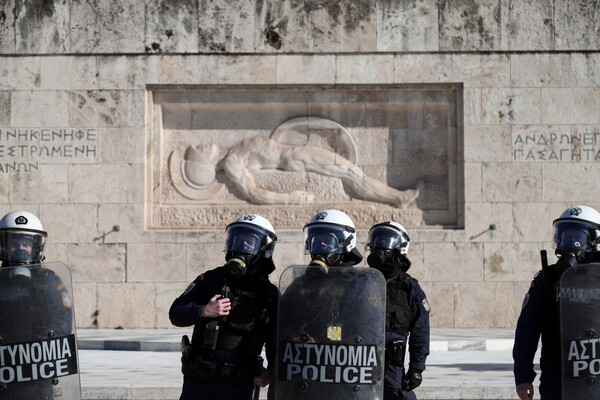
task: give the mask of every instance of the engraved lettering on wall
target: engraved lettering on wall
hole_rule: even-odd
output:
[[[0,128],[0,173],[17,172],[31,172],[40,169],[44,163],[87,163],[98,162],[98,145],[99,129],[93,128]]]

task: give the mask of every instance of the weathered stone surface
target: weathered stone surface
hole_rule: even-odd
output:
[[[169,310],[174,300],[181,295],[189,283],[157,283],[156,288],[156,328],[172,328],[173,326],[169,319]]]
[[[501,25],[500,29],[501,49],[506,50],[520,51],[525,50],[554,50],[554,3],[543,0],[523,1],[505,0],[501,0],[501,12],[500,17]]]
[[[19,91],[28,90],[34,90],[39,88],[41,82],[40,61],[40,57],[3,57],[0,66],[0,89],[5,90],[14,90],[18,89]]]
[[[199,84],[216,83],[217,79],[217,56],[160,56],[159,63],[159,73],[158,82],[162,84]]]
[[[218,83],[223,84],[275,84],[277,80],[277,70],[276,65],[278,57],[271,54],[259,56],[222,56],[218,57]]]
[[[199,0],[198,23],[199,29],[198,46],[199,52],[213,52],[250,53],[254,51],[255,45],[255,1],[251,0],[243,0],[234,2],[230,2],[226,0]]]
[[[128,195],[129,173],[129,166],[126,164],[108,164],[104,165],[79,165],[70,167],[69,182],[69,188],[70,200],[77,203],[126,203]]]
[[[124,244],[83,244],[71,244],[68,248],[68,265],[71,271],[74,282],[125,282],[127,270],[127,250]]]
[[[68,53],[70,50],[70,34],[69,30],[70,16],[70,2],[66,0],[57,0],[48,2],[37,2],[27,1],[17,2],[18,7],[14,8],[15,28],[15,44],[16,52],[21,54],[60,53]],[[31,29],[35,27],[38,29]]]
[[[437,0],[412,0],[408,1],[378,0],[377,5],[377,51],[437,51],[439,47],[438,40],[438,13]]]
[[[11,96],[11,126],[16,127],[69,127],[69,94],[65,91],[14,91]]]
[[[224,227],[244,213],[258,213],[270,219],[280,237],[273,256],[278,269],[269,277],[275,284],[287,265],[309,262],[304,252],[302,228],[316,212],[333,207],[347,212],[357,225],[357,247],[363,252],[369,226],[391,219],[406,225],[411,237],[411,272],[421,283],[432,307],[431,324],[435,327],[512,327],[533,274],[539,269],[539,248],[552,249],[552,221],[570,205],[585,204],[599,209],[600,89],[596,5],[586,1],[437,0],[316,2],[184,1],[175,6],[164,0],[137,3],[63,0],[40,3],[6,0],[0,6],[0,171],[0,214],[20,208],[38,214],[50,235],[46,256],[73,265],[78,327],[171,327],[167,313],[171,303],[199,273],[223,264]],[[312,145],[339,155],[316,170],[294,170],[283,164],[250,173],[258,188],[282,193],[307,192],[305,204],[256,204],[219,167],[190,169],[184,178],[194,185],[213,178],[225,187],[210,199],[196,200],[174,187],[172,171],[181,171],[185,164],[169,165],[174,150],[184,157],[188,146],[198,150],[196,163],[223,159],[237,144],[249,139],[274,136],[288,146]],[[420,188],[416,203],[406,208],[362,199],[349,183],[321,172],[344,165],[347,173],[360,171],[358,182],[370,178],[403,192]],[[318,135],[276,129],[286,121],[296,118],[323,117],[345,129]],[[269,161],[268,146],[245,146]],[[77,156],[73,145],[88,145]],[[215,155],[205,148],[213,143],[218,147]],[[300,152],[314,158],[320,152]]]
[[[161,243],[160,245],[154,244],[137,243],[128,245],[127,254],[127,282],[161,282],[178,281],[182,279],[185,275],[186,262],[185,257],[185,244],[177,243]]]
[[[460,282],[456,284],[455,301],[455,328],[494,328],[514,326],[515,322],[518,318],[524,293],[517,289],[513,282]]]
[[[483,202],[507,201],[509,202],[516,201],[542,201],[542,166],[522,163],[483,163]]]
[[[75,310],[76,324],[77,328],[98,328],[98,323],[96,317],[98,308],[97,303],[97,287],[96,283],[89,283],[73,282],[73,298]]]
[[[11,114],[11,91],[0,91],[0,127],[9,127]]]
[[[145,164],[132,164],[130,168],[130,181],[129,188],[128,203],[133,204],[143,204],[146,193],[145,192],[146,189],[145,184]]]
[[[145,89],[147,84],[154,84],[158,83],[159,64],[160,56],[124,56],[101,56],[97,58],[98,72],[97,80],[99,89],[106,90]]]
[[[482,89],[482,120],[486,125],[505,124],[539,124],[541,112],[541,91],[538,89]]]
[[[589,185],[588,182],[600,182],[600,170],[597,166],[597,163],[582,163],[564,164],[552,163],[550,164],[544,164],[542,173],[543,175],[544,200],[557,202],[562,201],[584,203],[597,201],[600,197],[600,185]]]
[[[10,175],[10,202],[26,204],[27,203],[58,203],[63,204],[68,202],[69,198],[68,183],[69,169],[69,165],[42,165],[39,169],[26,173],[16,173]],[[4,177],[9,177],[6,173]]]
[[[277,84],[322,83],[326,84],[335,82],[335,57],[327,55],[312,56],[296,55],[283,55],[277,57]]]
[[[482,96],[481,89],[477,88],[468,88],[463,90],[464,112],[464,124],[468,126],[469,125],[481,125],[482,121]]]
[[[194,53],[198,51],[198,5],[197,1],[191,0],[180,0],[175,3],[167,0],[152,0],[146,2],[146,6],[145,21],[146,25],[145,40],[145,51],[151,53]]]
[[[466,162],[503,161],[509,162],[512,159],[511,136],[510,126],[506,125],[502,126],[489,126],[465,127],[464,131],[465,139],[464,137],[465,151],[464,156]]]
[[[210,270],[221,266],[225,264],[225,251],[224,253],[225,234],[224,229],[220,234],[222,240],[217,242],[206,242],[190,243],[186,245],[184,268],[186,269],[182,275],[175,277],[179,280],[184,280],[188,282],[192,282],[200,275]],[[279,250],[279,246],[275,245],[277,249],[275,255]],[[222,244],[222,246],[215,245],[218,243]]]
[[[507,202],[495,202],[491,203],[488,202],[484,203],[465,203],[465,233],[471,242],[506,242],[511,240],[513,236],[512,215],[512,210],[511,203]]]
[[[424,256],[424,264],[426,267],[423,276],[423,281],[432,282],[479,282],[483,280],[483,257],[481,245],[476,243],[425,243]]]
[[[453,82],[452,61],[452,56],[445,54],[401,54],[394,56],[394,82],[403,83],[416,83]]]
[[[15,19],[13,10],[15,9],[15,0],[7,0],[0,3],[0,14],[3,18],[0,18],[0,54],[11,54],[15,53]]]
[[[69,244],[65,243],[57,243],[61,241],[61,238],[52,237],[48,237],[48,241],[44,251],[46,258],[46,262],[60,262],[68,266],[69,262],[69,257],[68,252]]]
[[[540,251],[544,248],[543,243],[528,242],[522,243],[503,243],[488,243],[484,244],[484,281],[493,281],[516,282],[532,280],[536,272],[541,269]]]
[[[542,118],[541,122],[545,124],[596,124],[600,123],[600,115],[597,111],[600,106],[600,89],[596,88],[546,88],[542,90]]]
[[[70,121],[73,126],[121,126],[126,125],[127,117],[127,92],[114,90],[110,91],[70,91]]]
[[[156,283],[98,283],[98,312],[97,319],[99,327],[112,328],[123,328],[127,329],[136,328],[153,328],[156,324]]]
[[[141,2],[130,2],[116,1],[108,2],[95,0],[89,1],[74,0],[70,3],[70,24],[71,52],[76,53],[141,53],[145,51],[144,42],[145,20],[145,4]]]
[[[443,51],[494,50],[500,49],[500,0],[484,0],[475,2],[468,0],[453,1],[449,0],[441,0],[439,4],[439,36],[439,50]]]
[[[597,33],[600,28],[600,9],[597,3],[584,0],[558,0],[554,2],[555,25],[555,50],[589,50],[598,49],[600,44],[600,40]]]
[[[473,54],[457,54],[453,56],[453,76],[455,82],[463,82],[464,87],[510,87],[510,55],[506,54],[491,54],[487,55]]]
[[[515,54],[511,56],[511,85],[514,87],[552,87],[569,86],[570,82],[571,64],[571,57],[567,54]]]
[[[363,56],[349,55],[338,55],[336,58],[336,83],[383,83],[392,81],[394,68],[393,59],[392,55],[373,56],[367,55]]]
[[[596,87],[600,86],[600,54],[588,53],[581,54],[575,53],[571,55],[571,83],[573,86],[590,87]]]
[[[305,0],[294,3],[271,0],[258,2],[256,11],[258,19],[255,40],[256,51],[307,52],[325,52],[376,51],[376,5],[374,0],[347,0],[321,3]]]
[[[96,67],[97,61],[95,57],[78,57],[57,56],[53,57],[41,57],[41,80],[40,89],[45,90],[92,90],[97,88],[97,74]]]
[[[466,185],[465,186],[465,202],[481,202],[483,197],[483,188],[482,163],[469,163],[464,164],[464,172]]]
[[[145,134],[143,128],[103,128],[100,133],[99,144],[101,149],[110,149],[110,151],[102,151],[99,158],[100,163],[104,164],[125,163],[142,163],[144,160]]]
[[[428,282],[418,281],[421,287],[425,293],[429,304],[431,308],[430,315],[430,328],[455,327],[455,283],[435,282]]]
[[[57,242],[68,243],[93,243],[93,238],[97,236],[97,226],[98,222],[97,213],[97,205],[89,204],[65,204],[53,204],[49,205],[41,204],[38,210],[31,211],[38,215],[48,233],[49,237],[53,237]]]
[[[570,202],[517,202],[513,203],[513,227],[514,231],[513,242],[546,242],[552,240],[552,221],[562,214],[562,212],[572,205]]]

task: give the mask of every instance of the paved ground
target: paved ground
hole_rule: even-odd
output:
[[[82,398],[86,400],[138,399],[161,400],[178,399],[181,385],[179,342],[182,334],[190,334],[188,330],[79,330],[78,335],[81,376]],[[428,359],[423,384],[417,391],[419,399],[516,399],[512,370],[512,348],[514,331],[508,330],[437,329],[432,331],[431,354]],[[264,389],[260,398],[266,398]]]

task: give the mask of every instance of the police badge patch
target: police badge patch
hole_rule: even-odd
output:
[[[196,284],[193,281],[186,289],[183,294],[184,295],[186,295],[192,291]]]
[[[327,329],[327,338],[332,341],[341,341],[342,339],[341,335],[342,327],[340,326],[328,326]]]
[[[423,307],[426,312],[430,312],[430,307],[426,298],[425,297],[422,301],[422,303]]]
[[[527,305],[530,299],[530,295],[528,292],[525,296],[525,297],[522,304],[522,309],[524,309]]]
[[[73,307],[73,301],[70,295],[65,291],[63,291],[62,294],[62,303],[65,308],[69,308],[69,309]]]

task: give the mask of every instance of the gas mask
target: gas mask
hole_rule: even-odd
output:
[[[241,253],[228,252],[226,256],[226,263],[224,267],[225,274],[229,279],[236,280],[240,280],[241,278],[254,270],[253,265],[256,260],[258,256]]]
[[[395,249],[390,249],[374,248],[367,258],[368,265],[382,272],[385,278],[390,278],[400,272],[407,272],[411,265],[410,260],[405,256],[401,254]]]
[[[566,252],[561,255],[561,256],[558,261],[557,264],[566,269],[566,268],[574,266],[578,264],[578,259],[577,255],[571,252]]]

